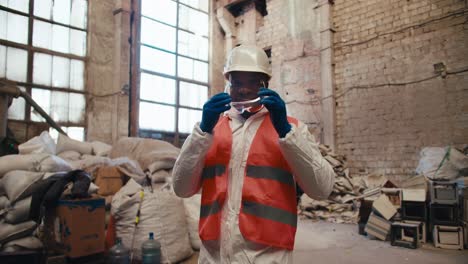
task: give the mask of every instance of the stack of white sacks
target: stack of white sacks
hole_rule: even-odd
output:
[[[111,149],[109,145],[99,142],[82,142],[60,135],[56,144],[47,131],[19,146],[19,154],[0,157],[0,252],[13,252],[24,249],[31,250],[40,249],[44,246],[35,234],[37,226],[35,222],[28,220],[31,201],[32,187],[36,182],[49,177],[59,172],[67,172],[76,169],[86,169],[104,163],[111,163],[111,160],[105,157]],[[91,184],[89,191],[92,193],[97,191],[97,186]]]
[[[112,204],[113,215],[117,217],[117,236],[128,238],[136,237],[145,240],[148,232],[154,232],[161,241],[163,248],[163,263],[180,261],[193,253],[192,249],[199,250],[201,243],[198,234],[198,224],[200,208],[200,193],[188,199],[179,199],[170,188],[172,179],[172,168],[180,150],[166,142],[154,140],[135,138],[121,138],[113,147],[99,141],[85,142],[74,140],[60,134],[56,144],[46,130],[42,134],[19,146],[20,154],[0,157],[0,252],[12,252],[25,249],[32,250],[44,247],[37,237],[37,226],[35,222],[28,220],[31,201],[32,187],[34,183],[58,173],[79,169],[85,170],[93,177],[93,173],[101,166],[117,166],[120,171],[132,179],[114,197]],[[154,191],[145,194],[142,210],[141,224],[136,235],[133,231],[135,215],[133,211],[139,207],[138,191],[147,183],[146,176],[150,178]],[[92,182],[88,193],[97,193],[98,187]],[[136,241],[134,248],[139,248],[140,241]],[[171,230],[171,226],[176,228],[170,232],[160,232]],[[157,204],[158,208],[154,209]]]

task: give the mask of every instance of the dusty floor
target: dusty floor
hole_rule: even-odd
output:
[[[342,224],[336,224],[319,222],[303,221],[299,222],[294,253],[294,264],[310,263],[331,264],[357,263],[362,264],[402,264],[406,263],[417,264],[451,264],[453,263],[468,264],[468,250],[449,250],[434,248],[432,244],[425,244],[420,248],[415,250],[391,246],[389,242],[385,242],[376,240],[372,240],[358,234],[356,225]]]
[[[357,225],[341,224],[336,224],[321,222],[315,222],[304,220],[299,222],[294,253],[294,264],[349,264],[420,264],[468,264],[468,250],[447,250],[435,248],[430,244],[425,244],[420,248],[415,250],[391,246],[390,242],[386,242],[375,240],[371,240],[357,233]],[[185,264],[193,264],[197,263],[197,253],[192,258],[183,262]]]

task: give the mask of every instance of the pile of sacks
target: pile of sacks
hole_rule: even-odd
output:
[[[189,198],[183,199],[176,196],[172,189],[172,170],[180,150],[167,142],[141,138],[121,138],[113,146],[109,156],[115,158],[124,156],[136,161],[141,167],[147,176],[147,181],[140,182],[133,178],[128,181],[112,198],[111,213],[114,225],[114,230],[108,230],[116,236],[121,238],[124,245],[132,250],[134,260],[141,260],[141,245],[147,239],[150,232],[154,233],[156,239],[161,243],[162,263],[177,263],[191,256],[194,250],[199,250],[201,243],[198,233],[198,224],[200,212],[201,195],[197,194]],[[135,220],[139,211],[139,221],[136,225]]]
[[[37,224],[30,220],[30,216],[31,198],[34,191],[34,187],[36,183],[60,172],[68,172],[76,169],[80,169],[82,164],[90,164],[80,162],[82,157],[86,155],[90,156],[94,154],[102,157],[110,150],[110,146],[100,142],[85,143],[70,139],[62,134],[59,138],[57,145],[51,137],[48,132],[44,132],[40,135],[19,146],[19,154],[0,157],[0,247],[2,252],[13,252],[24,249],[31,250],[37,250],[42,248],[43,244],[37,237]],[[96,192],[97,186],[91,184],[88,191],[92,193]]]

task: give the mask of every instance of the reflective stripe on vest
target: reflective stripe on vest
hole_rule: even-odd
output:
[[[255,136],[249,151],[242,192],[242,202],[239,214],[239,227],[245,239],[262,244],[292,250],[294,246],[294,240],[297,223],[297,209],[295,187],[295,182],[291,171],[279,148],[278,135],[275,130],[268,115],[266,115]],[[228,166],[231,153],[224,151],[218,152],[214,150],[226,150],[228,145],[232,145],[232,134],[227,117],[222,117],[214,130],[214,142],[207,155],[203,172],[203,185],[199,232],[202,240],[210,240],[219,239],[220,231],[220,217],[225,198],[227,186],[227,175],[226,170]],[[297,125],[297,120],[289,119],[290,123]],[[220,160],[228,160],[224,165]]]

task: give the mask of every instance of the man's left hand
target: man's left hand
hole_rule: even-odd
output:
[[[261,88],[258,94],[258,96],[262,98],[259,103],[263,104],[270,112],[270,117],[275,128],[280,138],[282,138],[291,130],[291,126],[287,120],[286,107],[284,102],[281,98],[275,91],[265,88]]]

